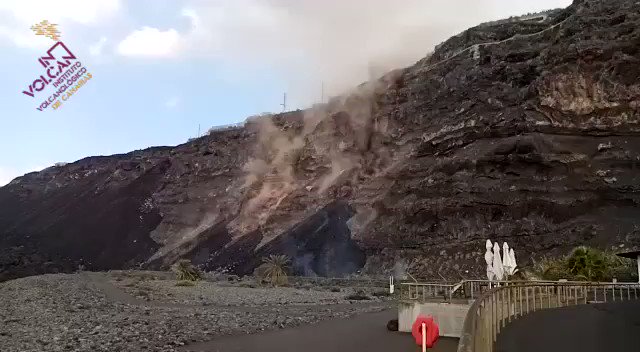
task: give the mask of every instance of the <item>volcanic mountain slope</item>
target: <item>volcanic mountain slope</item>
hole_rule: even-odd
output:
[[[293,258],[297,273],[339,276],[360,270],[379,274],[390,269],[400,259],[408,262],[412,272],[431,279],[482,276],[484,243],[487,238],[509,242],[517,251],[520,265],[542,256],[557,255],[580,243],[608,249],[640,244],[640,3],[634,0],[576,0],[568,9],[484,24],[468,30],[438,46],[433,54],[410,67],[394,71],[314,109],[249,119],[244,127],[221,130],[177,147],[152,148],[123,155],[90,158],[23,176],[0,190],[0,279],[48,271],[73,270],[81,263],[91,270],[137,266],[166,267],[181,256],[190,258],[207,269],[224,268],[242,274],[251,272],[265,254],[285,253]]]

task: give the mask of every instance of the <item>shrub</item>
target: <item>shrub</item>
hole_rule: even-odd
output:
[[[569,256],[565,260],[565,266],[575,279],[586,281],[604,281],[610,269],[610,263],[606,255],[602,252],[595,249],[582,246],[575,248]]]
[[[202,275],[200,271],[196,267],[192,265],[191,260],[183,259],[178,261],[172,266],[172,270],[176,273],[177,280],[182,281],[196,281],[202,279]]]
[[[138,289],[136,293],[136,297],[141,298],[148,301],[149,299],[150,301],[150,296],[149,292],[144,289],[140,288],[142,289]]]
[[[135,280],[132,280],[128,282],[123,286],[127,287],[135,287],[140,283],[139,281],[134,279]]]
[[[556,281],[562,279],[568,279],[572,276],[565,267],[562,259],[551,259],[545,257],[539,262],[534,265],[534,272],[537,277],[545,280],[549,280]]]
[[[194,281],[182,280],[183,281],[179,281],[174,285],[177,286],[186,287],[190,287],[195,286],[195,282]]]
[[[244,282],[239,284],[239,287],[251,288],[255,288],[259,287],[254,283],[248,282]]]
[[[310,283],[306,283],[299,286],[300,289],[310,290],[314,288],[314,285]]]
[[[258,277],[261,281],[265,281],[275,286],[285,286],[288,282],[288,273],[290,261],[288,257],[284,255],[270,255],[269,257],[263,258],[263,264],[258,267],[255,272]]]
[[[390,331],[398,331],[399,324],[398,319],[391,319],[393,320],[389,320],[387,324],[387,329]]]
[[[361,290],[358,290],[358,291],[345,297],[348,300],[369,300],[372,299]]]
[[[536,264],[534,271],[543,279],[548,280],[554,280],[565,279],[575,281],[610,281],[614,278],[620,281],[636,281],[637,277],[634,273],[636,272],[635,263],[631,260],[619,257],[614,254],[606,252],[593,248],[582,246],[574,249],[568,256],[558,259],[554,259],[544,258],[540,263]]]
[[[635,260],[620,257],[615,255],[611,255],[611,268],[610,272],[611,278],[615,278],[621,282],[638,282],[638,276],[637,261]]]

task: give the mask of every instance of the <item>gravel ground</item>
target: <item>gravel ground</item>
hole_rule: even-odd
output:
[[[203,305],[257,307],[267,305],[308,305],[347,304],[351,302],[350,298],[360,290],[371,301],[380,301],[383,297],[372,294],[381,290],[367,289],[308,287],[304,289],[288,287],[262,287],[252,282],[211,282],[203,281],[197,282],[195,286],[191,287],[176,286],[176,282],[172,280],[149,280],[145,277],[130,277],[124,278],[117,276],[111,278],[111,283],[133,296],[149,301],[170,304],[180,304]]]
[[[142,285],[142,291],[148,292],[149,301],[137,299],[111,283],[114,278],[106,273],[46,275],[26,278],[0,283],[0,344],[2,352],[78,351],[177,351],[178,347],[194,342],[211,340],[218,336],[244,334],[314,323],[321,320],[380,310],[389,304],[376,300],[361,304],[344,300],[345,292],[281,288],[274,289],[221,286],[214,283],[200,283],[194,287],[176,287],[173,281],[147,279],[135,285]],[[131,290],[140,289],[130,285]]]

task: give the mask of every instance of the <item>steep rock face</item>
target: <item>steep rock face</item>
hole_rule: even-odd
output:
[[[509,242],[517,251],[521,265],[533,258],[559,254],[580,243],[606,248],[640,244],[640,5],[635,1],[583,1],[542,15],[494,22],[475,27],[443,43],[433,54],[408,68],[391,72],[377,81],[363,84],[349,94],[314,109],[249,120],[244,127],[219,131],[177,147],[153,148],[118,156],[90,158],[19,178],[0,190],[0,279],[50,270],[71,270],[81,262],[90,268],[99,269],[135,266],[166,267],[180,257],[188,257],[208,269],[224,267],[239,273],[250,273],[264,255],[283,252],[291,256],[299,274],[342,275],[361,269],[375,274],[390,270],[399,259],[407,261],[413,274],[430,278],[480,277],[484,271],[482,255],[486,238]]]
[[[439,53],[405,71],[403,86],[388,93],[386,99],[406,101],[383,112],[420,136],[413,153],[394,176],[395,182],[380,205],[380,214],[371,226],[369,243],[388,255],[401,248],[406,256],[413,257],[413,270],[432,276],[461,277],[470,271],[480,275],[482,240],[488,238],[509,241],[522,257],[560,254],[573,246],[584,243],[606,248],[636,244],[640,239],[639,219],[640,151],[639,121],[640,115],[640,32],[637,27],[640,5],[632,1],[582,1],[546,19],[547,29],[507,38],[475,32],[497,32],[493,26],[472,28],[463,36],[468,42],[456,37],[457,45],[471,48],[456,55]]]
[[[56,168],[29,175],[0,190],[0,202],[3,206],[0,215],[2,234],[0,249],[0,278],[41,273],[41,272],[74,270],[81,264],[98,269],[109,269],[116,263],[128,266],[145,259],[154,252],[159,245],[149,238],[149,233],[163,220],[157,210],[144,207],[145,201],[160,184],[171,163],[167,158],[155,158],[150,154],[146,162],[134,162],[117,157],[84,159],[82,169],[75,166],[59,168],[67,171],[63,178],[60,170]]]

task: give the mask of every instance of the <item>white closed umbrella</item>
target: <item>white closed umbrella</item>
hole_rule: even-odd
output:
[[[489,281],[493,281],[494,276],[493,269],[493,264],[492,266],[493,258],[492,245],[491,241],[487,239],[485,247],[486,247],[486,251],[484,256],[487,266],[487,278]]]
[[[511,271],[510,275],[512,275],[516,273],[517,264],[514,250],[515,249],[511,248],[509,254],[511,267]]]
[[[493,253],[493,272],[495,276],[496,280],[500,281],[503,279],[504,271],[500,253],[500,247],[497,242],[495,244],[494,242]]]
[[[510,275],[512,266],[510,260],[509,251],[509,247],[507,242],[503,243],[502,259],[502,263],[504,270],[505,275]]]

